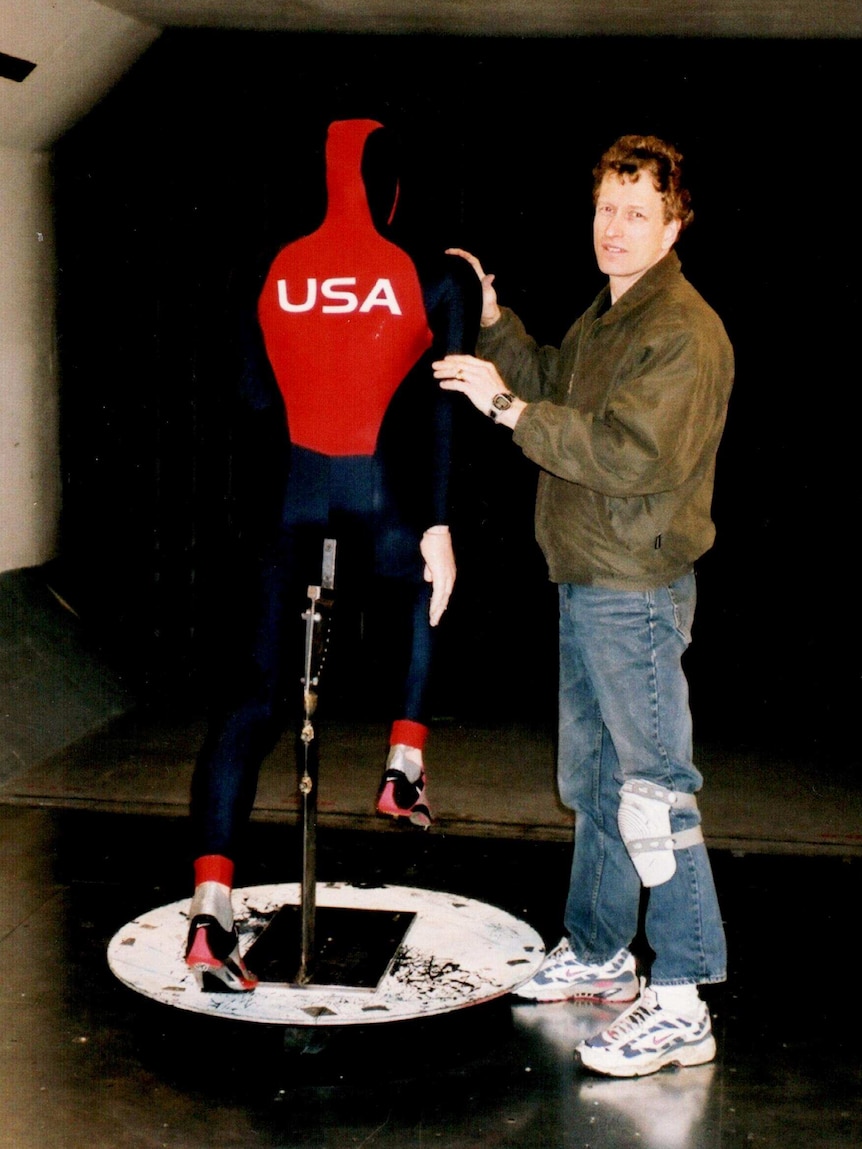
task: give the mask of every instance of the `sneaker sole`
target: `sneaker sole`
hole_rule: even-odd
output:
[[[572,993],[568,992],[563,995],[525,993],[521,990],[512,990],[512,995],[518,997],[522,1000],[538,1004],[561,1003],[571,1001],[598,1004],[631,1004],[638,996],[637,992],[620,996],[598,993],[588,994]]]
[[[512,992],[523,999],[540,1003],[575,1001],[603,1004],[627,1004],[636,1000],[640,992],[639,981],[632,974],[630,985],[628,979],[596,979],[589,987],[585,985],[557,983],[543,986],[532,980]]]
[[[700,1042],[681,1046],[657,1055],[649,1061],[645,1057],[636,1059],[631,1063],[603,1060],[600,1052],[584,1044],[577,1048],[582,1064],[588,1069],[606,1076],[623,1077],[633,1077],[650,1075],[668,1066],[692,1067],[710,1062],[716,1057],[716,1046],[714,1038],[711,1034]]]

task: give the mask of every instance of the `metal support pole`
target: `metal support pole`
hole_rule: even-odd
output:
[[[315,958],[317,801],[318,779],[318,754],[313,719],[317,704],[320,675],[325,658],[334,597],[334,584],[336,540],[324,539],[321,586],[308,586],[309,606],[302,616],[306,626],[303,686],[304,714],[301,736],[303,766],[299,784],[302,818],[302,873],[300,907],[301,913],[300,963],[296,983],[305,984],[311,980]]]

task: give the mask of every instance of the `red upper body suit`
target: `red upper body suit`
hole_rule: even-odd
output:
[[[383,238],[374,226],[362,174],[362,155],[369,135],[382,126],[371,119],[333,122],[327,135],[326,154],[328,204],[325,220],[315,233],[284,246],[271,266],[258,302],[258,317],[269,361],[283,397],[292,443],[331,456],[374,455],[382,420],[397,387],[432,343],[420,283],[412,260],[398,247]]]

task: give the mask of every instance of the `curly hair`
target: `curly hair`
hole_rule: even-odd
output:
[[[598,164],[593,170],[594,184],[592,197],[595,204],[601,182],[609,172],[615,172],[620,179],[629,179],[636,183],[641,171],[647,171],[651,175],[655,189],[661,194],[664,205],[665,223],[679,219],[681,230],[690,224],[694,215],[690,205],[690,193],[682,184],[682,154],[672,145],[654,136],[625,135],[619,138],[602,156]]]

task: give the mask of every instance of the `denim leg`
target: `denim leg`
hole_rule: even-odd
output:
[[[558,768],[558,783],[561,800],[577,813],[575,841],[565,923],[575,954],[586,963],[603,964],[631,942],[637,928],[640,892],[640,882],[620,837],[616,821],[619,784],[616,780],[618,765],[613,743],[605,724],[567,612],[561,608]]]
[[[694,575],[688,575],[670,586],[647,592],[621,592],[568,584],[560,587],[561,676],[560,683],[560,789],[562,800],[576,810],[576,849],[566,920],[575,951],[586,960],[603,961],[632,939],[640,884],[616,827],[620,785],[628,778],[646,779],[670,790],[695,794],[703,781],[693,762],[688,690],[680,659],[690,639],[695,603]],[[670,881],[650,890],[646,922],[648,939],[656,954],[652,979],[658,984],[720,981],[726,976],[724,935],[707,853],[702,845],[675,852],[677,869]],[[675,833],[700,822],[697,809],[671,812],[671,828]],[[608,954],[611,937],[617,943]]]

